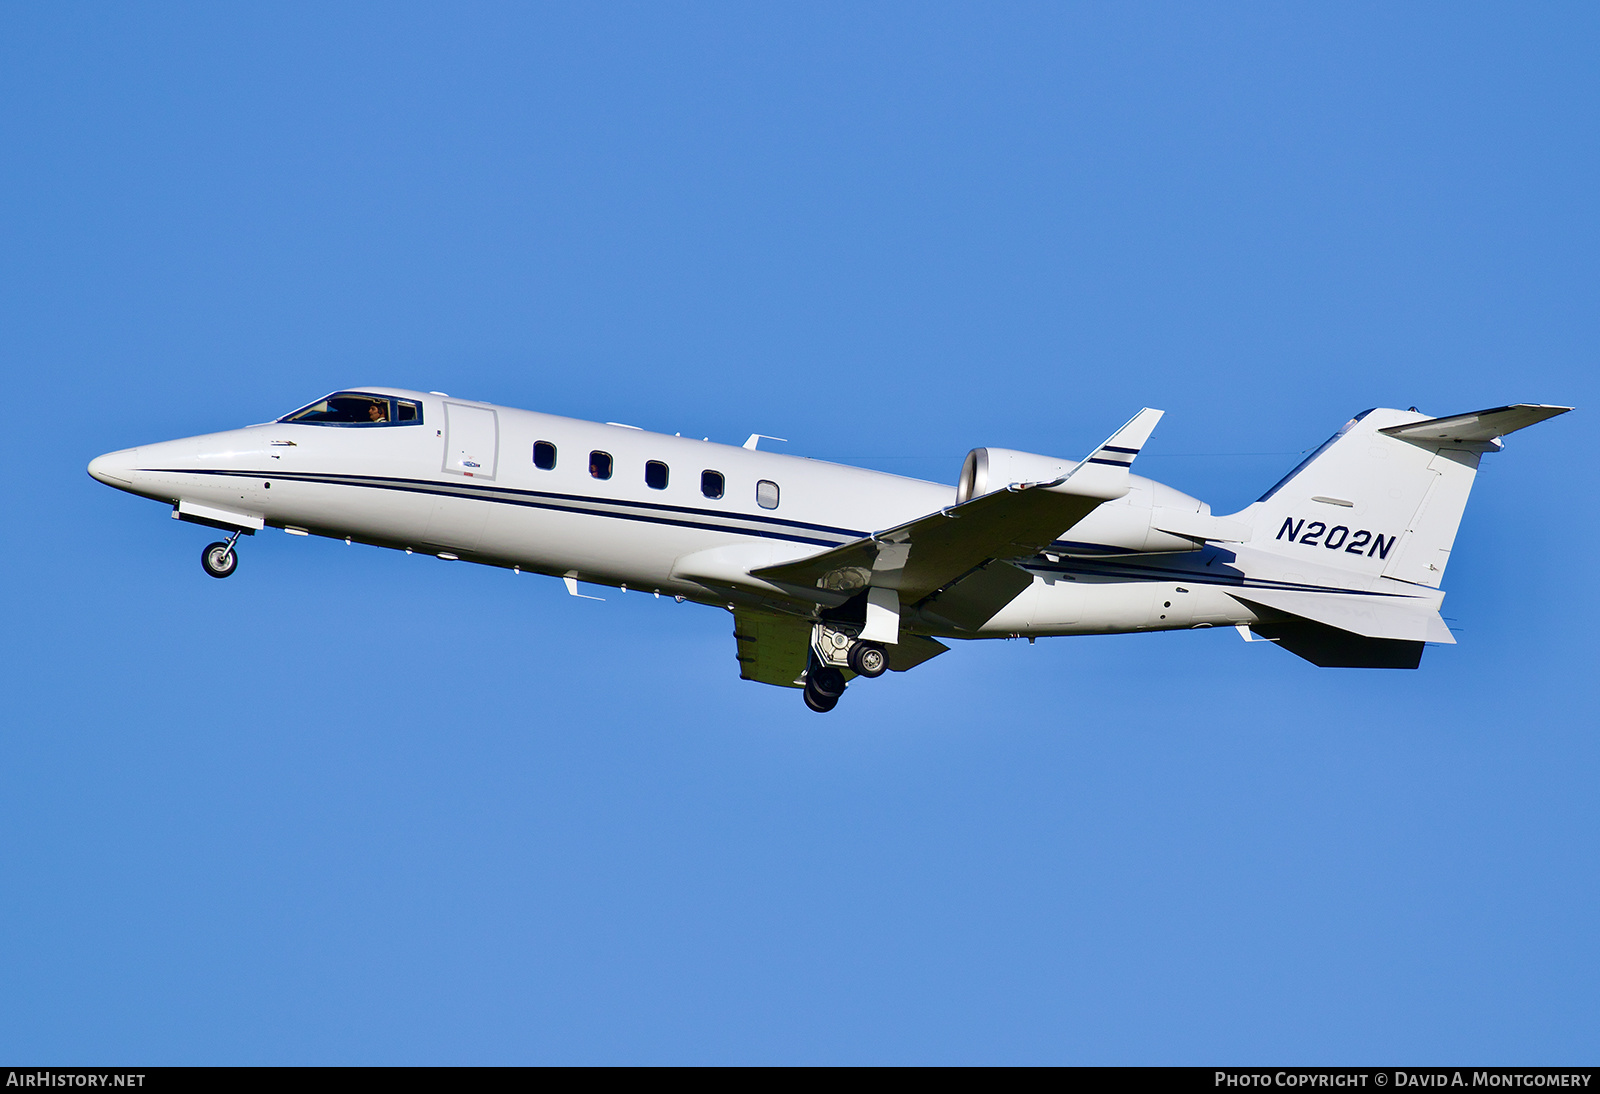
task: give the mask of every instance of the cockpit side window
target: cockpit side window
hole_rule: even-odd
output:
[[[422,424],[423,416],[419,402],[360,392],[339,392],[281,418],[279,422],[300,424],[346,426],[377,426]]]

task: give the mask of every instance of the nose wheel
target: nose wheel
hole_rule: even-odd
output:
[[[234,545],[239,533],[235,532],[227,541],[211,543],[204,548],[201,557],[202,567],[209,576],[220,579],[228,577],[234,573],[238,564],[238,555]]]

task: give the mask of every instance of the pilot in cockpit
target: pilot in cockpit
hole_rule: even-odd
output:
[[[370,422],[376,423],[388,421],[388,415],[387,404],[382,402],[374,402],[369,405],[368,413]]]

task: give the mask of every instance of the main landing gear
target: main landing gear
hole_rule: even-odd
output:
[[[850,669],[862,677],[875,678],[882,675],[888,668],[888,653],[879,643],[857,641],[851,645],[847,658]]]
[[[808,670],[803,695],[804,701],[810,709],[819,713],[829,712],[836,706],[846,687],[846,683],[842,671],[831,665],[821,664],[814,660]]]
[[[220,541],[209,544],[203,550],[201,558],[202,567],[209,576],[220,579],[228,577],[234,573],[238,564],[238,555],[234,545],[240,533],[236,531],[224,542]]]
[[[819,713],[825,713],[835,708],[847,685],[842,665],[862,678],[877,678],[889,668],[887,650],[878,643],[861,641],[844,632],[825,625],[819,625],[819,632],[807,670],[803,698],[808,708]]]

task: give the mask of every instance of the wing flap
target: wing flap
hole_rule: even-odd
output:
[[[809,621],[797,617],[742,609],[734,611],[735,633],[741,678],[782,687],[802,687],[800,679],[808,663],[812,625]]]

